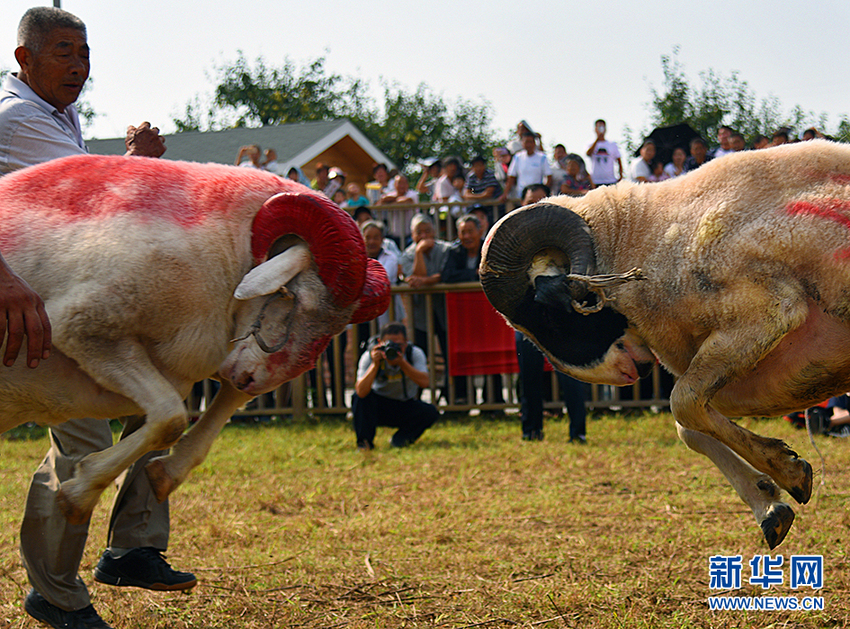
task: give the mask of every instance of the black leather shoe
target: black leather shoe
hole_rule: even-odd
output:
[[[56,629],[113,629],[102,620],[92,605],[79,610],[67,611],[61,609],[48,602],[41,594],[32,589],[26,598],[24,606],[27,613],[32,617]]]
[[[389,445],[393,448],[398,448],[396,449],[404,448],[410,445],[411,442],[407,439],[403,437],[399,437],[398,435],[393,435],[389,441]]]
[[[131,586],[160,591],[188,590],[198,583],[194,574],[173,570],[163,557],[160,551],[151,547],[133,549],[118,559],[107,549],[103,554],[94,571],[94,579],[98,582],[115,586]]]

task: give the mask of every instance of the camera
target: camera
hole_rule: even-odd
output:
[[[391,341],[386,341],[382,348],[385,355],[388,360],[394,360],[398,358],[401,352],[401,345],[395,342]]]

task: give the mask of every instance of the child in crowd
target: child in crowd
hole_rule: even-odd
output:
[[[651,165],[652,174],[649,178],[650,181],[655,182],[664,181],[670,177],[664,168],[664,164],[660,161],[654,161]]]
[[[507,180],[507,172],[509,168],[512,156],[510,152],[504,147],[495,147],[492,152],[494,164],[494,174],[497,180],[503,188]]]
[[[448,200],[450,202],[463,202],[463,191],[466,185],[466,181],[462,172],[458,172],[451,180],[453,190]],[[451,207],[451,212],[453,216],[458,216],[466,211],[464,207],[459,206]]]
[[[581,178],[581,163],[576,159],[572,157],[568,157],[566,164],[566,175],[559,193],[571,196],[582,196],[595,187],[589,177],[585,178]]]
[[[333,202],[342,208],[346,207],[346,200],[347,202],[346,192],[340,188],[335,191],[332,196]]]
[[[344,207],[349,208],[354,208],[368,206],[369,202],[368,198],[362,194],[360,186],[355,183],[351,183],[346,186],[346,191],[347,199]]]

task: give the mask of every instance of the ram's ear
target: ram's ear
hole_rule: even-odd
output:
[[[247,300],[260,296],[271,294],[281,289],[299,273],[311,265],[312,257],[307,246],[302,244],[293,246],[259,265],[247,273],[235,290],[234,297],[238,300]]]

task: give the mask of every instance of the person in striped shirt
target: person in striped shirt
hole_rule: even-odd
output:
[[[496,199],[502,194],[502,187],[496,178],[494,172],[487,168],[487,164],[485,158],[481,155],[476,155],[471,162],[471,170],[467,176],[466,185],[463,195],[464,199],[484,201],[492,199]]]

